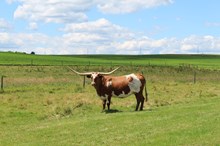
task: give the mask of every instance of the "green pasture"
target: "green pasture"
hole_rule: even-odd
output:
[[[116,65],[135,66],[139,65],[144,66],[154,65],[161,66],[192,66],[202,68],[206,68],[219,69],[220,67],[220,55],[33,55],[21,53],[0,52],[0,65],[65,65],[86,65],[88,66],[93,65],[97,65],[112,66]]]
[[[4,81],[4,89],[0,91],[0,146],[16,145],[20,146],[45,145],[75,145],[95,145],[138,145],[136,146],[144,145],[167,145],[171,146],[182,145],[220,145],[220,85],[219,56],[162,55],[136,56],[71,56],[43,56],[22,54],[6,53],[0,53],[0,76],[5,74]],[[86,78],[86,85],[84,89],[82,85],[84,78],[76,75],[66,68],[66,64],[79,71],[109,71],[120,64],[121,68],[114,73],[114,75],[122,75],[135,72],[143,72],[147,80],[147,87],[149,94],[149,101],[145,103],[144,111],[139,112],[135,112],[136,98],[132,96],[123,99],[113,98],[110,111],[102,111],[102,106],[101,101],[97,96],[95,91],[90,84],[90,80]],[[196,66],[180,65],[178,63],[193,64]],[[144,65],[150,61],[156,65]],[[31,58],[34,60],[32,66],[30,63]],[[106,62],[113,62],[112,64],[106,65]],[[88,61],[90,61],[90,66],[87,65]],[[61,60],[64,64],[60,65]],[[174,60],[179,62],[175,64]],[[165,64],[163,60],[167,60]]]

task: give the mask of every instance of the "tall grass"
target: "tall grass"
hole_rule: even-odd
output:
[[[82,88],[83,78],[74,74],[66,68],[57,66],[53,67],[47,66],[16,66],[8,67],[0,66],[1,73],[7,76],[4,81],[4,93],[0,94],[2,103],[13,105],[12,107],[21,107],[25,109],[32,109],[35,113],[36,111],[41,118],[43,116],[50,117],[55,115],[66,116],[62,114],[72,115],[71,114],[84,106],[88,107],[89,106],[94,107],[101,110],[101,102],[97,96],[95,91],[91,85],[90,87],[90,80],[86,78],[86,87]],[[149,108],[153,106],[161,106],[184,102],[188,102],[205,97],[214,97],[219,95],[219,88],[220,76],[219,71],[200,70],[196,70],[197,74],[196,79],[196,84],[194,84],[194,74],[195,70],[184,70],[176,68],[166,67],[121,67],[114,75],[122,75],[134,72],[143,72],[147,80],[147,86],[149,94],[149,101],[145,107],[145,108]],[[135,99],[134,96],[124,100],[113,98],[113,108],[127,108],[127,110],[133,110],[135,103]],[[103,71],[103,68],[97,67],[90,68],[90,70]],[[74,67],[80,71],[84,71],[84,67]],[[104,68],[104,71],[109,71],[111,68]]]

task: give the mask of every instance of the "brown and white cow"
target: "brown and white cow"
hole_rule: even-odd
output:
[[[77,74],[91,78],[91,85],[95,88],[98,95],[101,99],[103,102],[103,110],[105,110],[106,104],[107,102],[108,110],[110,109],[111,99],[112,96],[119,97],[121,98],[126,97],[132,94],[135,94],[137,102],[136,109],[135,108],[136,112],[139,108],[139,104],[140,106],[140,110],[143,110],[144,102],[143,89],[145,89],[145,93],[146,97],[145,101],[149,100],[148,99],[147,95],[148,96],[146,88],[146,81],[143,75],[141,74],[132,74],[121,76],[109,76],[109,74],[111,74],[116,71],[119,67],[110,72],[105,73],[103,72],[94,72],[80,73],[74,70],[69,67],[69,69]]]

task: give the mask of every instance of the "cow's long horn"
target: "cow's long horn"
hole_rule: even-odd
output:
[[[117,68],[113,70],[110,72],[99,72],[99,74],[103,75],[107,75],[111,74],[120,68],[121,67],[117,67]]]
[[[77,71],[72,69],[73,68],[68,67],[68,69],[69,69],[73,72],[79,75],[84,76],[91,75],[93,73],[91,72],[81,73]]]

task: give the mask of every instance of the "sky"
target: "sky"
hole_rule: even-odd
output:
[[[0,51],[24,52],[29,53],[33,51],[37,54],[133,54],[137,55],[142,54],[220,54],[220,0],[110,0],[106,1],[102,0],[0,0]]]

